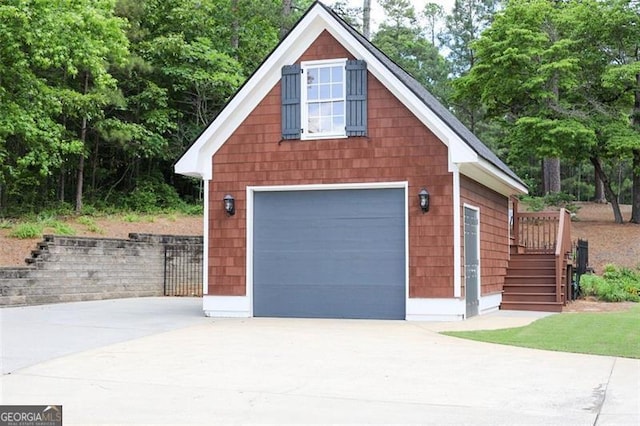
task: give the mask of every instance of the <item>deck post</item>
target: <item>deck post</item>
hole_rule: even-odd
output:
[[[518,198],[512,197],[513,221],[512,238],[514,242],[513,242],[515,246],[519,246],[520,242],[519,231],[520,223],[519,225],[520,220],[518,210]]]

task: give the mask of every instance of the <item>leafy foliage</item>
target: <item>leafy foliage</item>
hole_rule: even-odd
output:
[[[76,221],[80,224],[86,226],[87,230],[94,233],[103,234],[104,230],[96,223],[94,219],[88,216],[81,216],[76,219]]]
[[[431,43],[424,33],[422,28],[418,25],[414,8],[408,0],[385,0],[380,2],[386,13],[386,18],[371,41],[389,56],[395,62],[410,74],[441,101],[446,104],[449,98],[450,85],[448,79],[450,69],[444,57],[440,55],[438,48]]]
[[[196,180],[173,175],[172,165],[311,4],[311,0],[83,0],[7,0],[0,5],[0,215],[12,216],[70,205],[83,213],[126,208],[148,213],[160,208],[201,211],[201,207],[178,202],[165,184],[191,203],[201,200],[201,185]],[[540,186],[539,158],[558,154],[571,171],[562,183],[581,200],[594,193],[592,159],[597,159],[610,181],[610,197],[630,203],[640,199],[640,104],[638,47],[640,26],[637,0],[549,2],[545,0],[457,0],[449,16],[434,2],[417,11],[408,0],[380,0],[386,15],[371,40],[426,87],[524,178],[535,194]],[[361,10],[338,1],[338,12],[359,28]]]
[[[42,236],[43,230],[44,228],[42,224],[28,222],[26,223],[21,223],[15,226],[15,228],[9,233],[9,237],[21,239],[29,239],[38,238]]]
[[[71,236],[76,234],[76,230],[74,228],[67,224],[63,222],[55,222],[52,226],[48,227],[52,229],[54,234],[59,235]]]
[[[575,162],[588,160],[597,166],[596,171],[604,182],[609,201],[615,201],[614,193],[602,162],[629,158],[635,150],[640,150],[640,129],[629,116],[634,111],[633,100],[639,84],[638,45],[640,38],[640,16],[638,6],[629,1],[617,0],[609,2],[587,1],[549,2],[545,0],[513,0],[496,15],[492,24],[472,46],[476,50],[475,62],[469,73],[455,82],[456,94],[455,99],[472,101],[480,99],[488,115],[506,129],[505,145],[509,148],[509,160],[521,171],[528,158],[543,158],[560,157]],[[640,171],[635,167],[633,173],[637,175]]]
[[[635,270],[624,267],[620,267],[610,264],[605,266],[604,271],[602,276],[592,275],[583,275],[580,280],[580,288],[583,295],[596,297],[599,300],[610,302],[630,301],[635,302],[640,302],[640,268]]]
[[[580,208],[574,203],[575,197],[571,194],[561,192],[559,193],[550,193],[540,197],[527,195],[520,197],[520,200],[527,205],[529,211],[542,211],[550,206],[558,208],[564,208],[571,213],[576,213]]]

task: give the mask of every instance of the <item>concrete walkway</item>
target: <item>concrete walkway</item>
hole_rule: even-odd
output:
[[[3,366],[12,373],[2,376],[0,404],[63,404],[64,424],[157,424],[334,423],[495,424],[636,425],[640,423],[640,360],[550,352],[474,342],[440,335],[438,329],[491,328],[522,325],[538,318],[537,314],[501,312],[459,323],[415,323],[396,321],[257,319],[218,320],[200,317],[199,300],[153,298],[0,309]],[[66,352],[55,342],[65,342]],[[7,347],[19,344],[21,349]]]

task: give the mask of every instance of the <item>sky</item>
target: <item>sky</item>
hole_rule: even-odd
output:
[[[445,8],[445,13],[450,13],[454,3],[454,0],[411,0],[417,13],[422,11],[427,3],[436,3],[441,5]],[[371,0],[372,14],[371,12],[372,20],[372,28],[376,28],[382,21],[384,17],[382,9],[376,0]],[[362,7],[363,3],[363,0],[346,0],[350,7]],[[332,5],[334,1],[328,1],[326,4]]]

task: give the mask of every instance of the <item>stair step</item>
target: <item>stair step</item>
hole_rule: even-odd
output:
[[[538,254],[511,254],[511,258],[512,260],[535,261],[545,261],[554,260],[555,258],[555,254],[542,255]]]
[[[555,270],[555,262],[542,263],[540,262],[509,262],[508,266],[508,270],[511,269],[530,269],[551,270]]]
[[[500,308],[502,310],[515,310],[530,311],[553,312],[562,312],[563,304],[560,302],[508,302],[502,301]]]
[[[503,290],[504,294],[511,293],[536,293],[555,294],[556,288],[555,284],[505,284]]]
[[[512,256],[509,262],[509,266],[555,266],[555,258],[536,258],[516,257]]]
[[[503,303],[506,302],[556,302],[556,297],[555,293],[545,293],[523,292],[505,292],[502,299]]]
[[[555,276],[518,276],[506,275],[504,285],[513,284],[538,285],[543,284],[556,285]]]
[[[533,273],[538,273],[538,275],[556,275],[556,269],[555,265],[544,265],[540,266],[534,265],[510,265],[507,269],[507,273],[511,273],[515,275],[523,275]]]

